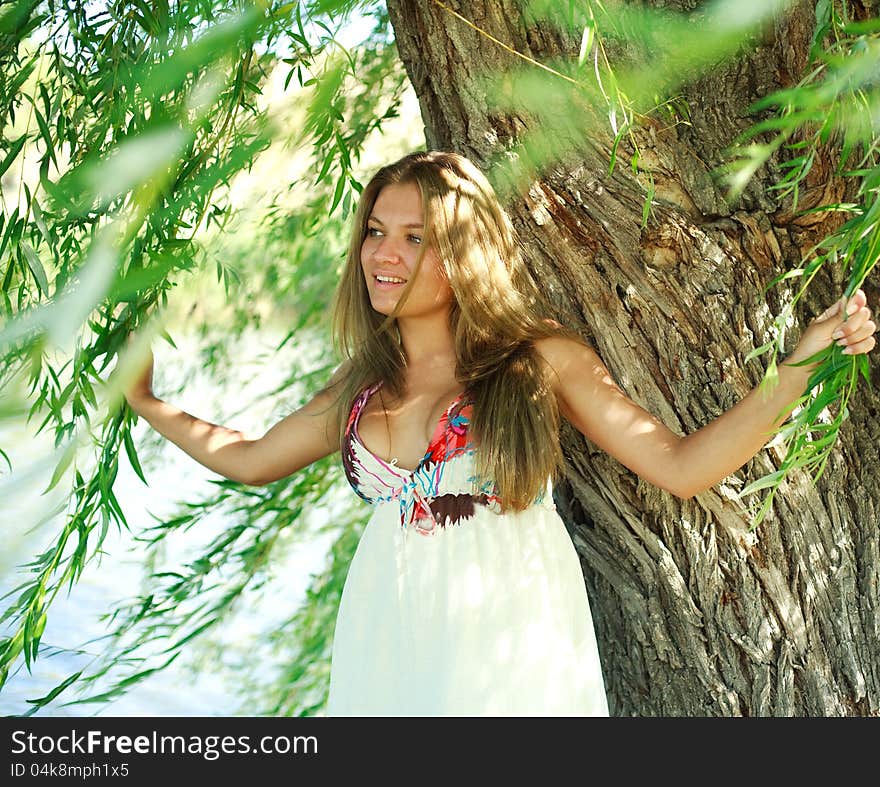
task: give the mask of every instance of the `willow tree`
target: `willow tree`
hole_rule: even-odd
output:
[[[830,302],[863,286],[875,306],[880,209],[874,128],[880,20],[869,2],[654,3],[397,0],[322,0],[276,4],[244,0],[182,0],[151,3],[19,0],[0,14],[0,108],[4,113],[0,174],[22,172],[14,199],[3,192],[3,311],[0,415],[30,409],[67,447],[47,482],[69,484],[72,505],[55,543],[35,558],[1,620],[0,677],[37,657],[51,599],[91,563],[110,524],[127,525],[112,489],[121,456],[141,472],[118,374],[106,384],[100,373],[116,358],[126,368],[125,339],[153,317],[177,281],[213,265],[236,308],[230,331],[260,319],[251,308],[255,292],[298,305],[294,331],[321,330],[332,281],[326,238],[340,236],[357,193],[356,160],[367,134],[396,112],[405,75],[419,96],[427,147],[460,150],[488,171],[514,220],[531,267],[562,319],[594,345],[623,391],[681,435],[700,429],[759,384],[772,385],[779,354],[792,349],[800,327]],[[564,423],[562,437],[569,472],[554,494],[583,562],[613,715],[875,715],[880,707],[877,397],[868,384],[877,359],[845,356],[833,345],[823,356],[790,420],[764,452],[711,490],[683,501],[641,480]],[[111,699],[210,635],[249,586],[261,585],[287,531],[343,480],[325,460],[293,479],[246,491],[231,482],[141,535],[153,573],[143,595],[119,602],[105,660],[69,676],[32,709],[111,676],[94,700]],[[314,201],[297,213],[274,208],[259,234],[247,237],[245,278],[207,250],[202,229],[214,224],[214,241],[231,232],[224,188],[275,140],[256,101],[271,67],[288,65],[287,82],[312,89],[295,141],[312,149]],[[272,638],[279,675],[271,686],[243,673],[260,713],[314,713],[322,709],[336,603],[364,516],[356,509],[342,518],[325,573],[315,578],[306,602]],[[195,560],[181,566],[156,555],[167,535],[224,506],[233,521]],[[351,51],[335,46],[331,26],[354,8],[377,15],[376,31]],[[320,386],[332,365],[323,361],[290,374],[300,401]],[[81,464],[70,434],[80,430],[94,436],[94,467]],[[74,362],[55,367],[48,350],[74,334]],[[267,270],[251,263],[261,249],[278,261]],[[30,149],[40,175],[29,180],[23,158]]]
[[[855,122],[866,106],[877,110],[877,93],[859,81],[877,52],[880,23],[863,3],[731,3],[695,9],[693,2],[645,2],[632,14],[617,3],[524,4],[516,0],[457,2],[388,0],[398,48],[420,101],[429,147],[457,149],[496,174],[496,183],[512,185],[506,201],[536,276],[554,300],[561,318],[592,343],[625,393],[681,435],[695,431],[728,409],[773,371],[778,351],[792,350],[799,327],[865,279],[880,253],[874,142],[857,151]],[[835,416],[789,432],[716,487],[685,501],[650,485],[567,427],[563,434],[569,481],[555,492],[583,561],[613,715],[874,715],[880,711],[880,549],[879,398],[865,385],[848,408],[844,380],[856,381],[854,363],[829,357],[824,366],[825,386],[816,378],[799,411],[812,417],[831,403]],[[748,493],[775,483],[761,510],[743,505]],[[818,474],[819,442],[839,428],[839,439],[822,457],[825,471]],[[865,282],[871,303],[880,296],[876,275]]]

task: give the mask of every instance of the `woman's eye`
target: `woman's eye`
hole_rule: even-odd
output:
[[[369,237],[376,237],[382,234],[382,232],[380,229],[373,227],[368,227],[365,234]],[[422,240],[420,236],[413,235],[409,235],[408,238],[417,244],[421,244]]]

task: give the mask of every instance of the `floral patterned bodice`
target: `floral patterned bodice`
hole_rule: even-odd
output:
[[[370,396],[383,385],[381,381],[362,391],[356,398],[349,415],[341,450],[344,471],[352,488],[363,499],[372,504],[398,501],[401,527],[410,528],[424,535],[435,534],[437,526],[457,525],[474,515],[476,505],[480,505],[500,514],[500,506],[496,485],[491,482],[477,486],[474,461],[477,446],[469,439],[468,427],[474,403],[467,391],[462,392],[448,406],[439,420],[423,457],[415,469],[402,468],[375,455],[361,441],[358,431],[360,416]],[[543,503],[549,496],[543,492],[534,502]],[[554,508],[551,497],[549,507]]]

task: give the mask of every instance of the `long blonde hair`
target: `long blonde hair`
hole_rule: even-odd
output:
[[[450,151],[414,152],[380,169],[363,189],[353,222],[350,244],[333,306],[332,331],[334,344],[346,368],[337,385],[335,423],[340,445],[354,398],[368,385],[381,381],[394,398],[404,394],[406,360],[395,318],[408,295],[428,246],[436,248],[454,296],[450,312],[450,327],[454,340],[457,378],[475,402],[468,433],[476,445],[475,465],[478,484],[494,481],[503,510],[523,510],[545,490],[548,478],[556,479],[564,466],[558,436],[560,412],[545,367],[532,341],[554,335],[577,336],[549,318],[549,309],[524,264],[514,229],[486,176],[469,159]],[[361,264],[361,248],[367,232],[367,221],[379,192],[388,184],[416,183],[422,195],[424,234],[414,273],[404,287],[393,313],[386,316],[373,310]]]

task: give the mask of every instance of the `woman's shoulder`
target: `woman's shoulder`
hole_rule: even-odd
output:
[[[598,360],[598,356],[590,345],[576,333],[563,327],[559,323],[555,323],[554,327],[560,327],[560,332],[533,340],[533,345],[539,356],[549,369],[554,391],[558,394],[560,380],[571,368],[579,362],[583,362],[586,358]],[[546,321],[552,323],[556,321]]]
[[[568,359],[574,354],[581,353],[585,350],[592,351],[592,347],[574,331],[551,319],[544,319],[545,323],[555,331],[549,335],[533,339],[533,345],[544,361],[554,365],[554,361],[561,362]]]

